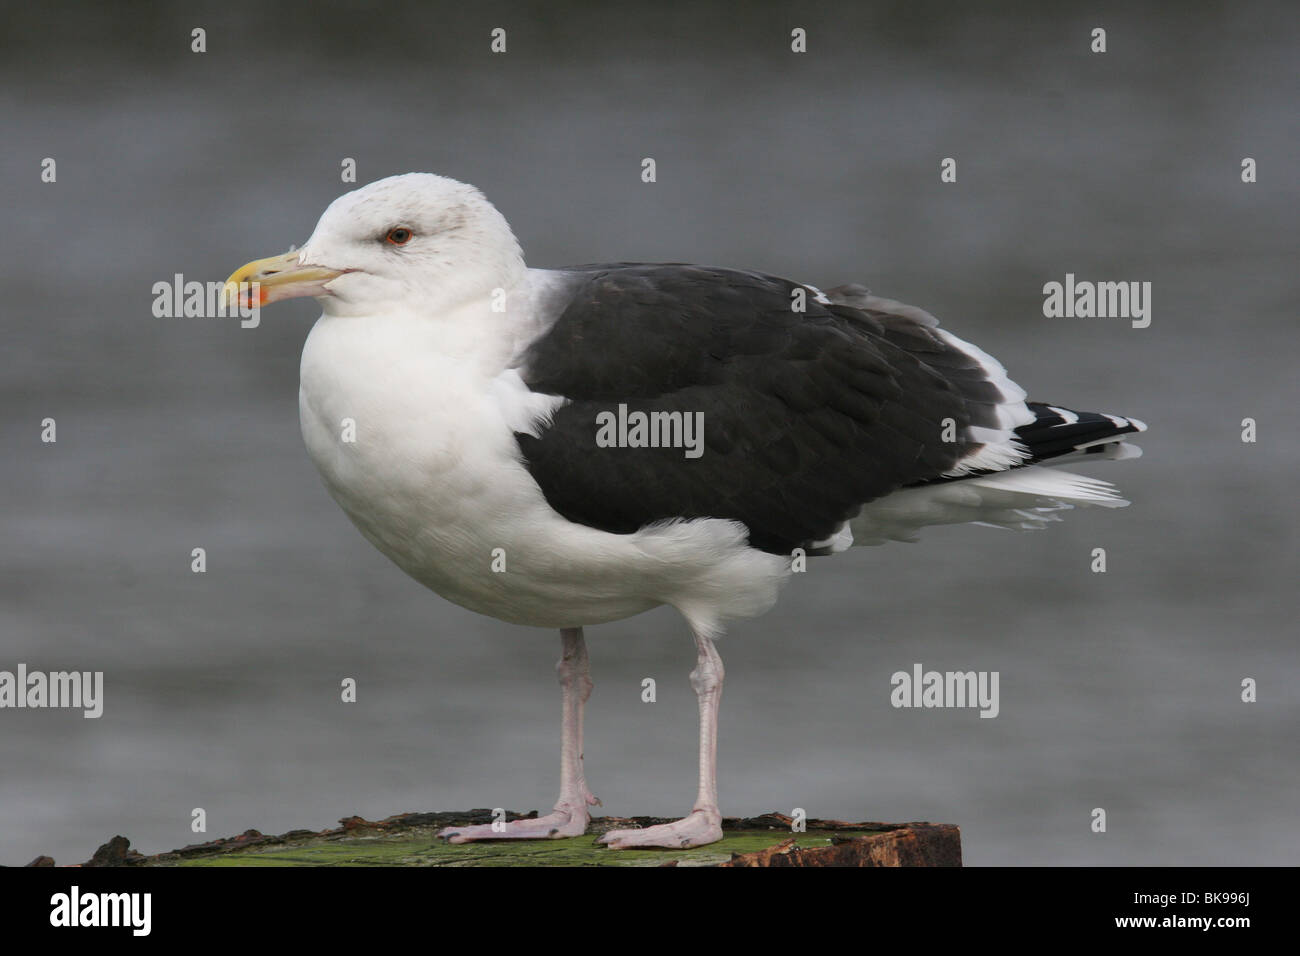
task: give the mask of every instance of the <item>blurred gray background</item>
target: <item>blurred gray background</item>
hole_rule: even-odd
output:
[[[1101,5],[749,4],[508,6],[207,4],[12,9],[0,42],[4,353],[0,363],[0,668],[104,670],[106,713],[0,710],[0,864],[23,864],[39,853],[76,863],[117,832],[148,853],[238,831],[325,827],[344,815],[478,807],[549,808],[558,787],[557,635],[471,615],[419,587],[369,547],[327,496],[298,436],[297,357],[318,308],[308,299],[274,307],[252,331],[229,319],[155,319],[151,284],[173,276],[218,281],[240,264],[304,240],[341,184],[340,160],[356,158],[360,183],[409,170],[437,171],[479,185],[510,220],[535,267],[607,259],[691,261],[764,270],[825,286],[852,280],[934,312],[948,328],[997,356],[1036,399],[1144,418],[1143,459],[1080,469],[1119,483],[1133,507],[1075,512],[1042,534],[965,527],[928,530],[920,544],[861,549],[813,564],[766,617],[736,625],[720,647],[728,673],[721,720],[721,800],[728,815],[802,807],[815,817],[960,823],[969,864],[1280,864],[1297,862],[1296,433],[1297,9],[1294,4]],[[696,705],[686,677],[695,659],[685,623],[663,610],[587,632],[595,672],[585,752],[590,783],[612,814],[682,814],[694,799]],[[1044,319],[1041,286],[1066,275],[1153,282],[1153,324],[1141,331],[1118,319]],[[889,676],[910,666],[1001,671],[1001,714],[891,708]],[[342,677],[359,680],[359,703],[339,703]],[[489,53],[489,30],[507,28],[508,54]],[[1091,808],[1108,809],[1109,833],[1089,832]],[[1259,680],[1259,703],[1238,701],[1243,677]],[[939,161],[958,159],[958,183],[939,183]],[[1088,52],[1092,27],[1108,30],[1108,53]],[[1088,571],[1093,547],[1108,549],[1109,573]],[[40,183],[41,158],[57,158],[58,184]],[[208,811],[208,835],[190,833],[191,808]],[[807,29],[809,53],[790,53],[791,28]],[[207,548],[208,573],[190,573],[191,548]],[[39,442],[42,418],[58,420],[58,444]],[[1258,160],[1258,184],[1240,182],[1243,156]],[[639,181],[643,156],[658,160],[658,183]],[[1243,417],[1259,421],[1258,443],[1239,440]],[[207,54],[189,52],[194,26],[207,29]],[[645,676],[658,680],[658,703],[639,701]]]

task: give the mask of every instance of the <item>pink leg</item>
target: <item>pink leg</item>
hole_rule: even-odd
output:
[[[598,841],[616,850],[640,847],[663,847],[682,849],[709,844],[722,838],[721,817],[717,798],[716,775],[717,725],[719,706],[725,672],[719,655],[708,637],[696,634],[698,657],[697,666],[691,674],[691,681],[699,702],[700,720],[699,751],[699,785],[696,802],[690,815],[673,823],[653,826],[641,829],[623,829],[606,832]]]
[[[556,667],[562,689],[562,757],[560,795],[552,813],[535,819],[511,821],[506,823],[444,828],[438,835],[453,844],[496,839],[540,839],[578,836],[584,833],[590,818],[587,806],[598,806],[601,802],[587,790],[583,768],[583,709],[593,686],[589,676],[589,663],[582,628],[561,629],[562,656]]]

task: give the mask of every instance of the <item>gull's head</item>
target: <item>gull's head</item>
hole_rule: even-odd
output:
[[[255,283],[256,292],[246,292],[257,306],[300,296],[317,296],[326,314],[365,315],[409,305],[430,313],[513,284],[525,268],[520,248],[505,219],[475,187],[433,174],[411,173],[382,179],[339,197],[325,210],[309,240],[299,250],[247,263],[227,279],[227,294],[235,294],[239,283]]]

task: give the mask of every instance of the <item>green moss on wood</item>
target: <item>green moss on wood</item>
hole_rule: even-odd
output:
[[[799,834],[778,830],[745,830],[728,832],[720,842],[691,850],[611,850],[596,844],[594,835],[555,840],[494,841],[451,846],[436,838],[434,829],[426,831],[407,831],[393,836],[354,836],[344,839],[318,839],[291,846],[257,847],[204,857],[175,861],[169,865],[234,867],[253,866],[654,866],[675,861],[679,865],[707,865],[728,861],[733,854],[764,850],[794,836],[799,847],[827,847],[838,831],[811,831]],[[862,831],[838,834],[847,837],[864,835]]]

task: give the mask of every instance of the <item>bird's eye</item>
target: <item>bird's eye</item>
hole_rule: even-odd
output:
[[[385,237],[385,241],[391,244],[398,245],[402,245],[407,243],[412,238],[413,234],[410,229],[403,227],[396,227],[388,231]]]

